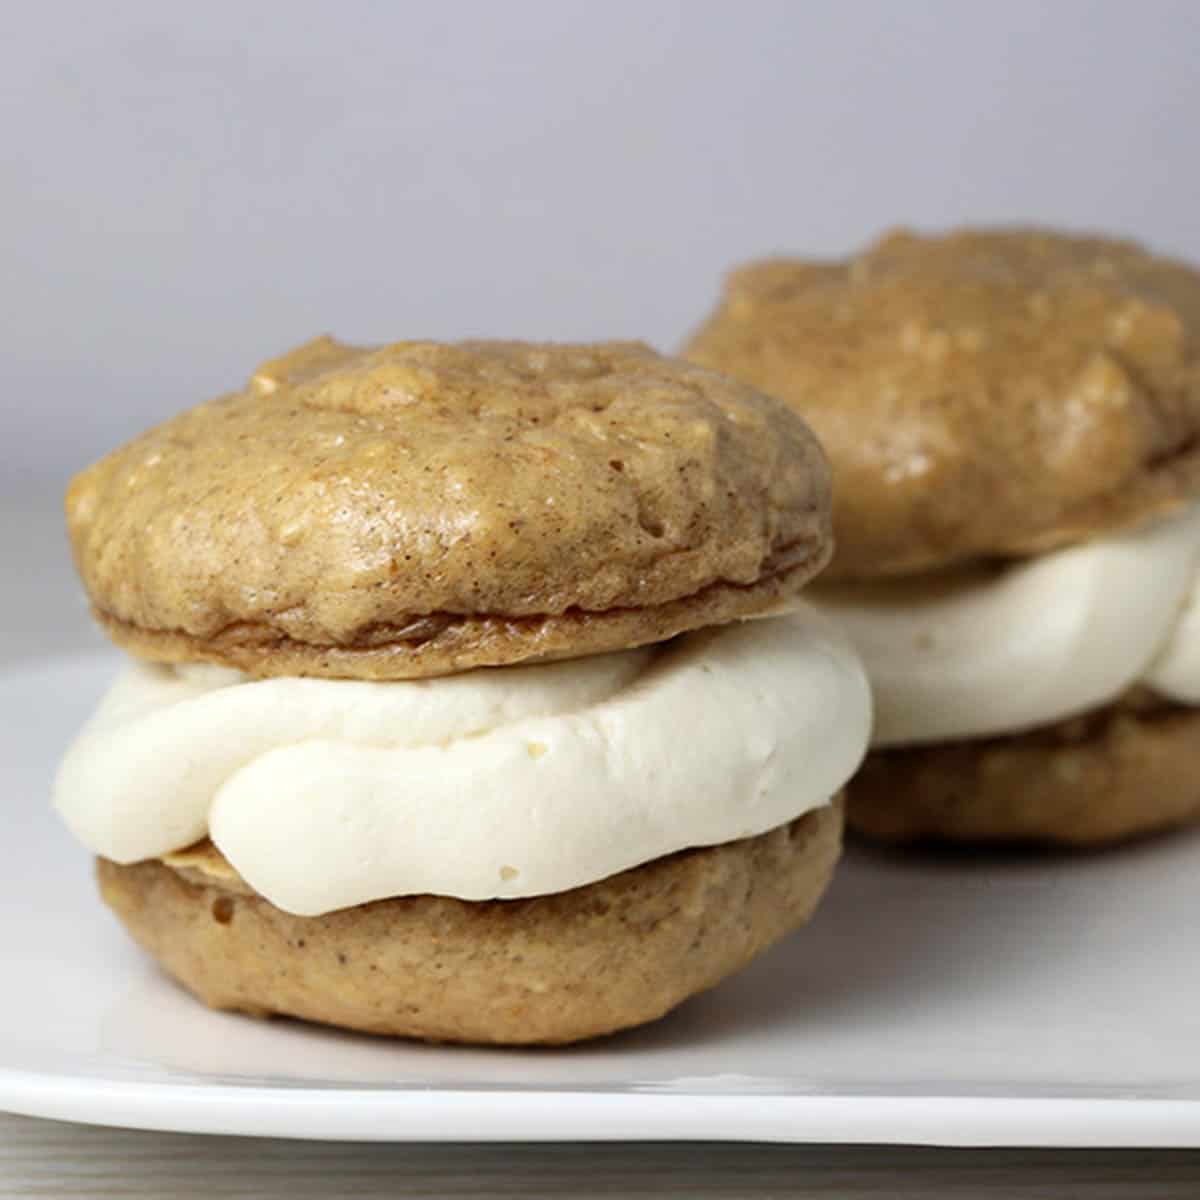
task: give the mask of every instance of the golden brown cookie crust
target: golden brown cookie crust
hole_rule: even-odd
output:
[[[1088,715],[1021,735],[873,752],[847,789],[847,822],[854,831],[875,839],[902,842],[923,840],[1025,842],[1088,846],[1112,843],[1188,824],[1200,818],[1200,711],[1136,693]]]
[[[743,266],[729,276],[721,305],[689,342],[686,357],[744,380],[788,402],[813,425],[834,466],[837,555],[830,574],[863,577],[906,572],[982,557],[1036,553],[1170,510],[1200,490],[1200,274],[1180,263],[1152,256],[1133,243],[1024,230],[960,232],[934,238],[893,232],[848,262],[764,261]]]
[[[636,344],[409,343],[359,350],[323,337],[259,368],[244,391],[203,404],[132,441],[76,477],[67,494],[67,516],[76,561],[94,608],[119,639],[149,657],[231,660],[257,673],[330,674],[364,671],[370,678],[399,678],[540,656],[570,654],[570,635],[587,651],[612,649],[715,620],[754,615],[821,569],[830,553],[828,468],[813,435],[795,413],[747,387]]]
[[[710,988],[809,917],[824,891],[840,852],[842,813],[839,801],[762,836],[669,856],[583,888],[534,899],[477,903],[427,896],[383,901],[308,919],[284,913],[248,889],[213,850],[173,857],[174,867],[153,861],[127,866],[96,860],[102,896],[138,942],[195,995],[214,1008],[291,1016],[378,1034],[467,1043],[556,1044],[594,1037],[656,1019],[694,993]]]
[[[268,628],[239,626],[207,641],[179,633],[147,631],[118,621],[95,609],[93,615],[116,644],[141,659],[165,663],[210,662],[235,668],[255,677],[287,675],[380,680],[431,677],[479,668],[571,658],[658,643],[686,631],[772,613],[792,606],[792,596],[812,574],[807,564],[748,586],[712,585],[696,595],[646,609],[615,609],[598,613],[571,612],[542,618],[511,619],[435,616],[362,645],[316,646],[282,637]]]

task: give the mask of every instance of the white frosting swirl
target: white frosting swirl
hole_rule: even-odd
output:
[[[1102,538],[1012,565],[979,570],[967,576],[927,576],[820,589],[817,600],[844,628],[863,657],[876,696],[875,746],[899,746],[1018,732],[1070,717],[1112,701],[1138,682],[1184,704],[1200,704],[1200,504],[1176,516],[1121,535]]]
[[[433,680],[379,683],[291,678],[255,681],[221,668],[131,665],[63,759],[54,802],[78,838],[97,854],[125,864],[179,850],[207,833],[249,884],[283,910],[309,916],[386,897],[430,892],[473,900],[539,895],[574,888],[673,852],[762,833],[828,802],[858,766],[869,738],[870,698],[862,667],[843,637],[810,608],[793,615],[691,634],[665,646],[545,665],[487,670]]]

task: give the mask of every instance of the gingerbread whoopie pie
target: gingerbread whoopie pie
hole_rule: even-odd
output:
[[[365,350],[321,338],[260,367],[245,388],[179,415],[80,473],[67,492],[67,519],[76,562],[97,619],[131,661],[63,760],[55,802],[74,834],[97,855],[101,894],[138,942],[193,993],[216,1008],[284,1014],[380,1034],[479,1043],[567,1043],[652,1020],[741,966],[812,913],[840,853],[840,790],[866,752],[871,712],[865,675],[845,636],[796,595],[831,556],[829,467],[800,416],[747,386],[635,344],[403,343]]]
[[[848,792],[848,823],[883,839],[1031,840],[1073,844],[1110,842],[1193,821],[1200,808],[1200,273],[1131,243],[1040,231],[1002,230],[928,236],[894,232],[846,262],[763,261],[733,271],[718,309],[690,340],[685,357],[741,379],[789,403],[815,429],[834,467],[836,555],[819,595],[864,656],[877,701],[872,753]]]

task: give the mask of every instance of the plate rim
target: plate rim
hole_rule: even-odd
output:
[[[329,1089],[133,1081],[48,1074],[0,1067],[0,1110],[36,1117],[151,1131],[341,1141],[420,1142],[694,1141],[1056,1148],[1200,1148],[1200,1100],[1128,1097],[868,1096],[594,1092],[535,1089]]]

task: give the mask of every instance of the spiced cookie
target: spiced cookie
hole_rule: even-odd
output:
[[[894,232],[847,262],[831,263],[778,259],[743,266],[730,274],[720,307],[690,340],[686,357],[749,382],[795,407],[815,429],[835,469],[837,558],[829,577],[909,574],[989,557],[1032,555],[1170,512],[1200,490],[1200,276],[1184,264],[1152,256],[1132,243],[1029,231],[966,231],[937,238]]]
[[[141,945],[209,1006],[261,1015],[284,1014],[368,1032],[456,1042],[557,1044],[603,1034],[656,1019],[696,992],[711,987],[809,917],[823,892],[840,852],[841,808],[837,802],[757,837],[668,856],[590,885],[522,900],[474,902],[429,895],[394,898],[307,918],[275,908],[242,882],[210,845],[184,857],[123,866],[101,859],[97,870],[103,896]]]
[[[1027,839],[1074,843],[1114,840],[1188,821],[1200,811],[1200,783],[1190,737],[1200,688],[1200,273],[1130,243],[1036,231],[967,231],[938,238],[894,233],[845,264],[775,260],[734,271],[721,306],[687,348],[691,359],[733,373],[789,402],[818,432],[834,466],[837,555],[819,597],[863,653],[876,695],[875,753],[849,790],[848,821],[871,835],[888,838]],[[1144,688],[1157,698],[1154,718],[1127,712],[1121,697]],[[1081,720],[1089,732],[1082,742],[1049,735]]]
[[[864,671],[844,635],[794,594],[830,557],[829,469],[801,417],[743,385],[634,345],[402,344],[364,352],[321,339],[259,370],[246,391],[202,405],[119,450],[72,483],[67,510],[79,568],[101,624],[136,657],[64,757],[55,802],[74,834],[97,855],[102,894],[140,943],[208,1004],[439,1041],[570,1042],[652,1019],[735,969],[811,913],[840,852],[840,791],[867,749],[871,708]]]
[[[631,343],[566,346],[476,342],[447,345],[416,341],[363,350],[322,337],[258,368],[245,390],[201,405],[130,442],[75,478],[67,495],[67,521],[78,567],[98,619],[116,642],[146,660],[219,662],[254,674],[396,679],[598,652],[664,640],[686,630],[762,613],[784,601],[824,565],[830,551],[827,466],[807,425],[750,388]]]

